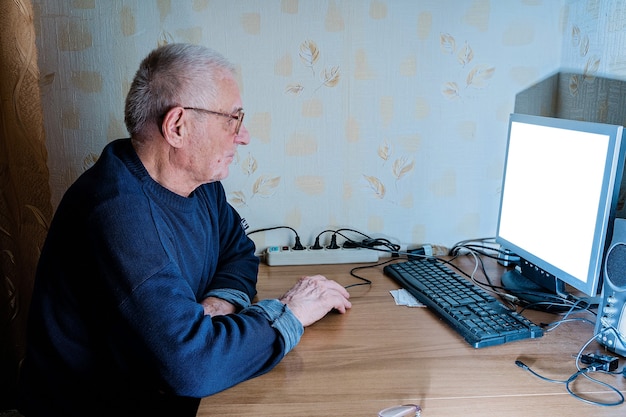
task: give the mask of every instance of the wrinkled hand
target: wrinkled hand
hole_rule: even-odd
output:
[[[217,316],[230,314],[236,312],[236,309],[234,305],[222,299],[215,297],[206,297],[201,303],[204,309],[204,314],[212,316],[212,317]]]
[[[341,313],[345,313],[347,309],[351,308],[351,304],[348,300],[350,296],[347,290],[336,282],[328,279],[320,275],[302,277],[288,292],[280,298],[280,301],[288,306],[293,313],[305,327],[310,325],[322,318],[330,311],[334,309]]]

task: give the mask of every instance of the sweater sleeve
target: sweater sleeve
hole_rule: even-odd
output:
[[[243,312],[258,310],[272,325],[276,329],[280,332],[285,344],[284,354],[287,354],[299,341],[304,331],[304,327],[291,311],[287,305],[283,304],[278,300],[263,300],[258,303],[247,308]]]
[[[215,289],[217,290],[212,290],[206,293],[204,298],[209,297],[214,297],[222,299],[232,304],[239,310],[250,306],[251,302],[247,294],[237,290],[227,289]]]

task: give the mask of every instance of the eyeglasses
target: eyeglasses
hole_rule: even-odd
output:
[[[240,109],[234,114],[230,114],[219,112],[198,108],[191,107],[183,107],[184,109],[189,110],[193,110],[202,112],[215,115],[229,118],[237,121],[234,132],[237,136],[238,134],[244,118],[244,113],[242,109]]]

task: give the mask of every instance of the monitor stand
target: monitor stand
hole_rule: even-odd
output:
[[[524,302],[526,308],[554,313],[568,312],[571,308],[571,303],[566,302],[568,299],[567,294],[562,294],[548,289],[525,276],[516,269],[503,273],[501,279],[501,283],[507,292],[517,297]]]

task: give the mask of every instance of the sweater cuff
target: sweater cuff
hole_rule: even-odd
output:
[[[223,288],[225,289],[218,289],[212,290],[206,293],[203,297],[214,297],[219,298],[232,304],[239,310],[249,307],[251,303],[248,295],[241,291],[233,289]]]
[[[277,330],[281,335],[284,341],[285,347],[284,355],[294,348],[300,340],[304,332],[304,328],[301,323],[286,305],[275,299],[262,300],[255,304],[248,307],[243,311],[252,310],[261,314],[270,322],[271,326]]]

